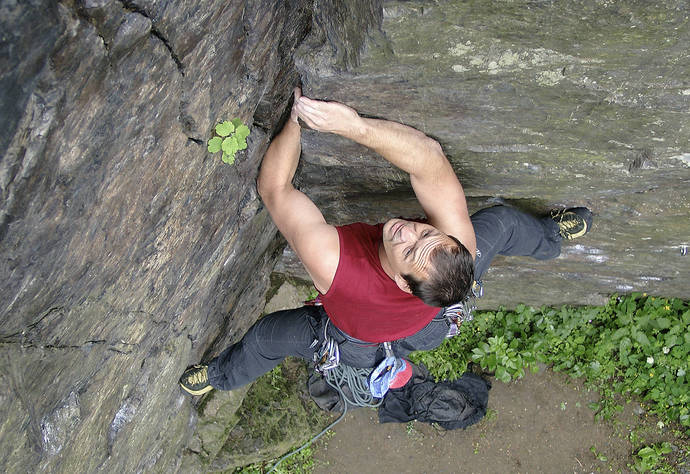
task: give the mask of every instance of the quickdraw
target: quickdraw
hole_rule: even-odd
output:
[[[330,320],[329,318],[324,326],[324,339],[318,351],[314,352],[314,369],[323,375],[330,370],[336,367],[340,364],[340,355],[338,342],[328,336],[327,331],[328,324],[330,324]],[[318,342],[316,338],[312,344],[315,347]]]
[[[444,309],[444,314],[449,324],[449,330],[446,336],[448,338],[456,336],[458,333],[460,324],[465,321],[471,321],[473,318],[473,312],[476,308],[476,299],[483,297],[483,285],[480,279],[479,281],[474,281],[469,293],[463,301],[449,306]]]

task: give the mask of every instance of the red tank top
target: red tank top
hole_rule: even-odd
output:
[[[355,223],[349,225],[336,227],[339,235],[340,251],[339,262],[333,282],[327,293],[322,296],[323,305],[332,322],[341,330],[353,337],[363,341],[377,343],[391,341],[412,335],[428,324],[441,309],[427,305],[420,299],[401,290],[394,281],[386,274],[381,265],[378,252],[382,237],[383,223],[375,226],[361,223]]]

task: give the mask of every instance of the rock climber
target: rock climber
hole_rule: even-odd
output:
[[[481,210],[470,217],[462,186],[438,142],[415,129],[392,121],[361,117],[354,109],[342,103],[309,99],[296,88],[290,117],[283,129],[272,141],[263,159],[257,183],[259,193],[275,224],[302,262],[320,295],[320,304],[272,313],[257,321],[241,339],[208,363],[189,366],[180,379],[181,388],[194,395],[200,395],[213,389],[230,390],[243,386],[275,367],[288,355],[311,360],[327,340],[337,345],[338,362],[354,367],[373,368],[385,357],[384,344],[399,358],[415,350],[427,350],[437,347],[447,335],[452,324],[446,310],[463,301],[472,293],[495,255],[523,255],[545,260],[560,255],[561,241],[582,236],[591,229],[592,213],[584,207],[565,209],[549,217],[539,219],[507,206],[496,206]],[[413,190],[426,216],[424,221],[393,219],[377,225],[358,223],[341,226],[329,225],[314,203],[292,185],[301,152],[301,128],[298,118],[315,131],[337,134],[370,148],[394,165],[409,174]]]

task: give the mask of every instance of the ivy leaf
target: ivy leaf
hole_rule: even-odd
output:
[[[498,366],[496,370],[495,377],[505,383],[506,383],[510,382],[511,378],[510,374],[506,371],[504,367],[500,366]]]
[[[249,128],[245,125],[244,124],[240,124],[236,129],[236,134],[240,137],[244,139],[245,139],[249,136],[250,132]]]
[[[241,137],[237,137],[238,146],[238,150],[243,150],[247,148],[247,143],[245,139]]]
[[[670,327],[671,323],[669,319],[667,318],[661,317],[663,318],[658,318],[655,320],[656,324],[659,329],[666,329]]]
[[[638,451],[638,456],[643,457],[647,457],[652,456],[655,454],[653,448],[649,447],[644,447]]]
[[[674,334],[669,334],[671,335],[667,335],[665,341],[665,345],[670,348],[677,344],[678,338],[678,336]]]
[[[236,130],[240,125],[243,125],[243,123],[241,119],[240,118],[236,118],[231,121],[231,122],[234,126]]]
[[[233,154],[237,152],[239,148],[239,145],[236,136],[226,137],[222,142],[222,149],[225,153],[229,154]]]
[[[685,311],[682,316],[683,323],[687,325],[690,325],[690,310],[686,311]]]
[[[220,123],[216,126],[215,130],[218,135],[222,137],[226,137],[235,130],[235,127],[232,122],[226,121]]]
[[[223,162],[230,165],[234,164],[235,158],[235,154],[233,153],[229,154],[225,152],[223,152],[222,159]]]
[[[635,339],[641,346],[646,347],[650,345],[650,341],[646,335],[642,332],[638,332],[633,335]]]
[[[207,150],[211,153],[215,153],[221,150],[222,141],[222,137],[213,137],[213,138],[209,140]]]

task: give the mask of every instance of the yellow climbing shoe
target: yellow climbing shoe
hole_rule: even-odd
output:
[[[563,239],[570,240],[583,236],[590,230],[592,223],[593,216],[591,211],[584,207],[576,207],[563,210],[552,211],[551,216],[558,226],[560,235]]]
[[[213,388],[210,384],[208,377],[208,365],[195,365],[186,369],[179,381],[180,385],[184,390],[193,395],[201,395],[212,390]]]

